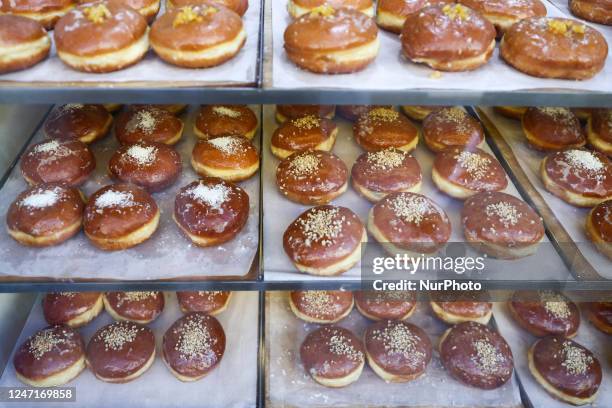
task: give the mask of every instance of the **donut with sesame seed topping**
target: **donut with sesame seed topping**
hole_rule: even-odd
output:
[[[536,149],[546,151],[555,151],[567,148],[575,148],[584,146],[586,141],[583,129],[577,116],[569,108],[555,107],[529,107],[525,111],[521,118],[521,121],[524,134],[529,144]]]
[[[480,147],[484,141],[484,131],[480,122],[460,107],[444,107],[429,114],[423,121],[422,130],[424,141],[428,148],[434,152],[438,152],[443,150],[448,147],[464,147],[469,148]]]
[[[402,105],[401,108],[402,112],[407,116],[412,119],[419,122],[423,121],[428,115],[436,110],[443,108],[445,106],[430,106],[408,105]]]
[[[332,120],[313,115],[307,115],[296,118],[289,119],[283,122],[274,132],[271,138],[270,145],[271,151],[277,158],[284,159],[296,152],[308,150],[332,151],[338,132],[338,128]]]
[[[594,149],[607,155],[612,157],[612,109],[593,109],[587,120],[587,138],[588,142]]]
[[[226,310],[232,295],[232,292],[228,291],[178,291],[176,293],[180,308],[183,313],[198,312],[202,312],[214,316],[221,313]]]
[[[588,214],[585,225],[586,234],[595,245],[599,251],[610,259],[612,259],[612,199],[601,203],[594,207]]]
[[[55,107],[46,120],[43,127],[46,137],[52,139],[76,139],[85,143],[91,143],[104,137],[108,132],[112,123],[112,115],[101,105],[66,104]]]
[[[413,291],[356,291],[353,295],[355,300],[355,304],[358,311],[365,317],[371,320],[377,321],[386,319],[393,320],[406,320],[413,314],[416,309],[417,303],[416,293]]]
[[[257,149],[249,139],[238,135],[224,135],[198,141],[192,150],[191,163],[195,172],[202,176],[217,177],[227,181],[236,182],[245,180],[255,175],[259,168],[259,153]]]
[[[103,296],[103,301],[105,309],[114,320],[121,321],[129,321],[140,324],[148,324],[155,320],[163,312],[165,301],[163,293],[158,291],[131,291],[129,292],[106,292]]]
[[[451,325],[468,321],[472,321],[487,325],[492,315],[492,303],[487,301],[487,293],[478,291],[437,291],[435,292],[430,292],[430,306],[435,316],[444,322]]]
[[[372,109],[383,107],[388,108],[393,108],[389,105],[337,105],[336,110],[337,114],[347,120],[353,122],[357,120],[362,114],[366,113]]]
[[[61,324],[74,328],[85,326],[99,315],[104,308],[104,306],[101,292],[60,292],[58,293],[47,293],[42,301],[43,312],[45,319],[50,325]]]
[[[293,313],[300,319],[310,323],[325,324],[337,323],[349,315],[353,308],[354,302],[352,292],[337,290],[333,291],[315,290],[307,291],[291,291],[289,294],[289,304]]]
[[[409,152],[416,148],[418,141],[418,129],[413,125],[411,121],[393,109],[381,107],[372,109],[360,116],[353,126],[353,133],[355,137],[355,141],[366,151],[371,152],[392,148],[396,148],[403,151]]]
[[[293,119],[305,116],[312,115],[328,119],[333,119],[335,115],[336,107],[335,105],[282,105],[280,104],[276,106],[275,118],[278,123],[282,123],[289,119]]]
[[[248,139],[253,139],[258,126],[258,122],[257,118],[251,109],[245,105],[206,105],[201,107],[196,118],[194,126],[194,132],[199,139],[206,139],[218,136],[233,135],[242,136]]]
[[[142,105],[130,107],[118,115],[115,124],[115,135],[120,144],[130,144],[142,141],[163,143],[170,145],[174,145],[181,139],[184,127],[183,122],[171,112],[153,105]]]
[[[552,291],[540,291],[524,290],[522,291],[516,291],[508,302],[508,308],[515,321],[524,329],[535,336],[541,337],[549,335],[560,335],[570,338],[575,336],[578,330],[580,323],[580,314],[577,305],[561,293]]]

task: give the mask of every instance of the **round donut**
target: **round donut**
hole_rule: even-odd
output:
[[[333,291],[311,290],[306,291],[291,291],[289,294],[289,304],[292,311],[298,318],[309,323],[326,324],[332,324],[340,321],[349,315],[353,308],[354,302],[352,292],[337,290]]]
[[[121,321],[128,321],[144,325],[152,322],[160,315],[164,308],[165,302],[163,292],[141,291],[133,291],[131,292],[106,292],[103,296],[103,301],[105,309],[114,320]]]
[[[504,338],[498,333],[487,326],[476,322],[469,321],[458,324],[448,329],[440,339],[439,352],[442,363],[454,378],[467,385],[482,389],[494,389],[503,385],[511,378],[513,371],[513,358],[511,350]]]
[[[595,245],[599,251],[610,259],[612,259],[612,199],[601,203],[594,207],[589,213],[586,220],[585,227],[586,233],[589,238]]]
[[[38,331],[24,342],[17,350],[13,358],[16,377],[23,383],[33,387],[53,387],[65,384],[77,377],[85,368],[85,348],[82,339],[77,330],[61,325],[54,325]]]
[[[47,57],[51,48],[51,41],[44,28],[41,24],[34,20],[17,15],[0,15],[0,70],[0,74],[26,69],[36,65]],[[2,13],[0,5],[0,14]]]
[[[42,301],[43,314],[48,324],[53,325],[65,325],[72,328],[78,328],[86,325],[98,316],[103,309],[102,293],[98,292],[62,292],[60,293],[47,293],[44,297]]]
[[[335,9],[344,8],[354,9],[363,13],[370,17],[374,17],[374,5],[372,0],[288,0],[287,5],[287,12],[294,18],[298,18],[313,11],[315,11],[326,5]]]
[[[280,159],[284,159],[296,152],[308,150],[314,150],[331,151],[335,142],[338,132],[338,128],[332,120],[312,115],[308,115],[300,117],[286,120],[275,130],[271,138],[271,150],[274,155]]]
[[[326,204],[343,194],[346,190],[348,185],[348,170],[343,161],[334,154],[322,151],[307,151],[295,153],[280,162],[276,170],[276,181],[280,192],[288,199],[301,204],[312,205]]]
[[[455,3],[453,0],[378,0],[377,7],[376,21],[379,27],[385,30],[396,34],[400,34],[404,25],[405,21],[409,15],[413,14],[419,11],[423,8],[433,5],[442,5]]]
[[[231,135],[220,136],[198,141],[193,148],[191,159],[191,163],[196,173],[202,176],[217,177],[227,181],[237,182],[248,179],[255,175],[259,168],[259,153],[251,141],[241,136]]]
[[[612,25],[612,5],[609,0],[569,0],[569,7],[572,14],[577,17],[591,22],[608,25]]]
[[[84,211],[83,224],[84,230],[91,243],[102,250],[117,250],[126,249],[137,245],[149,239],[155,232],[159,224],[160,212],[156,202],[145,190],[133,185],[121,183],[106,186],[95,192],[89,199]]]
[[[324,326],[309,333],[304,340],[300,348],[300,357],[305,370],[315,381],[323,386],[337,388],[346,386],[358,380],[365,364],[365,350],[359,338],[349,330],[338,326]]]
[[[596,30],[575,20],[560,18],[535,17],[521,20],[506,31],[500,45],[500,57],[510,65],[522,72],[535,77],[583,80],[593,77],[603,68],[608,52],[608,48],[605,38]]]
[[[587,139],[589,143],[594,149],[607,155],[612,157],[612,109],[594,109],[592,113],[588,116],[587,123]]]
[[[413,314],[416,309],[417,304],[416,293],[411,291],[358,291],[353,293],[357,309],[363,316],[374,321],[387,320],[406,320]]]
[[[401,37],[403,55],[413,62],[427,65],[434,69],[442,71],[463,71],[474,70],[486,64],[492,56],[495,45],[496,30],[494,26],[478,12],[459,4],[447,4],[426,7],[406,18]]]
[[[152,105],[160,109],[166,110],[174,115],[178,115],[182,113],[186,110],[188,105],[186,104],[159,104],[155,105]],[[149,106],[147,105],[136,105],[139,106]]]
[[[162,353],[163,359],[172,374],[181,381],[186,382],[196,381],[204,377],[220,364],[225,351],[226,337],[222,326],[215,317],[199,312],[192,312],[180,318],[165,332],[162,345]]]
[[[602,301],[604,302],[591,302],[586,304],[586,311],[587,317],[592,324],[599,330],[604,333],[608,334],[612,334],[612,302]]]
[[[495,106],[493,108],[495,112],[500,114],[508,118],[513,119],[521,120],[523,115],[527,109],[527,107],[521,106]]]
[[[166,110],[153,105],[142,105],[129,108],[117,116],[115,127],[115,135],[120,144],[129,144],[141,141],[164,143],[170,145],[176,144],[182,137],[184,126],[182,121],[173,114]]]
[[[338,275],[350,269],[361,259],[361,244],[367,242],[367,233],[357,215],[347,208],[328,205],[324,205],[311,208],[305,211],[289,225],[283,236],[283,246],[286,253],[297,269],[301,272],[319,276],[331,276]]]
[[[105,73],[120,70],[135,64],[143,58],[149,47],[149,41],[147,21],[139,12],[130,7],[119,2],[94,2],[81,5],[69,12],[57,22],[54,32],[54,38],[57,54],[61,61],[72,68],[80,71],[98,73]]]
[[[462,147],[471,148],[483,146],[485,136],[483,128],[479,121],[460,107],[444,107],[429,114],[424,120],[422,126],[422,130],[424,141],[428,148],[434,152],[438,152],[443,150],[448,147]]]
[[[72,187],[76,187],[84,183],[96,167],[96,161],[92,152],[86,144],[78,140],[67,140],[53,139],[33,144],[24,154],[20,162],[20,170],[27,183],[32,186],[47,183],[61,183]]]
[[[516,291],[508,302],[508,307],[515,321],[523,328],[535,336],[542,337],[549,335],[561,335],[567,337],[572,337],[576,335],[580,324],[580,314],[577,306],[570,300],[559,292],[547,291]]]
[[[226,7],[230,9],[242,17],[246,12],[248,8],[249,4],[249,0],[213,0],[214,3],[219,4]],[[192,5],[198,5],[204,3],[209,4],[211,0],[166,0],[166,9],[170,9],[176,7],[182,7]]]
[[[581,207],[593,207],[605,201],[612,199],[612,162],[602,153],[579,149],[569,149],[549,154],[543,159],[540,170],[544,186],[550,192],[570,204]]]
[[[197,246],[204,247],[222,244],[234,238],[245,226],[249,215],[249,196],[243,189],[233,184],[214,177],[204,177],[185,186],[178,193],[175,200],[175,205],[173,218],[183,233]]]
[[[378,35],[378,29],[373,19],[364,13],[353,9],[343,8],[335,9],[327,4],[316,8],[309,13],[301,16],[288,25],[284,33],[284,47],[288,59],[301,68],[315,73],[326,74],[340,74],[356,72],[365,69],[377,56],[380,46]]]
[[[351,170],[351,179],[353,188],[360,194],[372,202],[378,202],[389,194],[399,192],[411,192],[416,193],[420,190],[422,183],[422,174],[418,161],[408,153],[394,148],[363,153],[356,160]]]
[[[492,302],[483,301],[483,293],[466,291],[457,292],[453,291],[445,291],[441,292],[430,292],[430,306],[435,316],[444,322],[451,325],[471,321],[486,325],[489,321],[492,315]]]
[[[360,116],[353,126],[353,132],[355,137],[355,141],[365,150],[371,152],[391,148],[396,148],[403,151],[409,152],[416,148],[418,141],[418,129],[413,125],[411,121],[403,116],[398,112],[390,108],[375,108]]]
[[[592,352],[583,346],[571,340],[554,336],[537,340],[528,351],[528,368],[536,380],[549,394],[562,401],[575,405],[582,405],[594,403],[602,380],[602,368],[598,360]]]
[[[200,312],[214,316],[221,313],[227,309],[232,293],[229,291],[178,291],[176,293],[180,308],[183,313]]]
[[[44,124],[44,132],[47,137],[53,139],[76,139],[85,143],[91,143],[104,137],[108,132],[111,126],[112,121],[112,117],[102,105],[65,104],[55,108],[49,115]]]
[[[522,117],[522,127],[525,136],[530,145],[539,150],[548,151],[554,151],[566,148],[575,148],[584,146],[586,142],[584,132],[576,115],[569,108],[551,107],[531,107],[526,109]]]
[[[330,119],[334,118],[336,107],[335,105],[276,105],[275,118],[278,123],[282,123],[289,119],[295,119],[304,116],[313,115],[319,117]]]
[[[361,115],[366,113],[372,109],[384,107],[385,108],[392,108],[392,105],[338,105],[336,108],[338,115],[351,122],[355,122]]]
[[[539,0],[514,0],[510,2],[502,0],[460,0],[460,3],[480,13],[495,26],[500,37],[514,24],[523,19],[534,17],[542,17],[546,16],[547,12],[545,5]]]
[[[20,193],[10,206],[6,218],[8,234],[18,242],[24,245],[36,247],[42,247],[60,244],[72,237],[80,231],[83,220],[83,214],[85,205],[81,194],[77,189],[54,183],[52,184],[42,184],[30,188]]]
[[[145,18],[148,24],[151,24],[155,19],[160,9],[161,4],[160,0],[122,0],[122,5],[128,6],[137,11]]]
[[[251,109],[245,105],[205,105],[200,108],[194,126],[194,132],[196,136],[202,139],[212,138],[218,136],[233,135],[242,136],[248,139],[253,139],[258,126],[258,122],[257,118]]]
[[[153,23],[150,34],[151,47],[160,58],[170,64],[190,68],[206,68],[219,65],[233,58],[242,48],[246,41],[246,34],[241,17],[229,8],[214,2],[203,2],[197,5],[188,5],[170,9]]]
[[[39,23],[45,29],[52,30],[59,19],[75,7],[75,0],[46,0],[42,1],[30,0],[12,0],[6,1],[0,3],[0,14],[11,16],[27,18],[31,21]],[[3,23],[6,21],[16,22],[18,20],[15,19],[11,20],[4,20]]]
[[[412,119],[419,122],[423,121],[429,114],[445,106],[420,106],[406,105],[402,105],[401,108],[402,112],[407,116]]]

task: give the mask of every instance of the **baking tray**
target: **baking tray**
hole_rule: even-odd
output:
[[[198,178],[190,164],[191,151],[198,138],[193,133],[193,124],[198,107],[192,107],[182,116],[185,126],[183,137],[176,146],[183,160],[183,172],[179,179],[169,188],[153,195],[161,211],[160,227],[149,240],[133,248],[121,251],[107,252],[97,249],[88,241],[83,232],[60,245],[44,248],[29,248],[16,243],[4,229],[0,232],[0,281],[26,281],[59,280],[79,281],[122,280],[126,281],[169,280],[175,281],[196,280],[255,280],[258,275],[260,184],[259,171],[254,177],[238,184],[250,195],[250,213],[246,226],[233,240],[219,246],[202,248],[193,245],[182,234],[172,219],[175,195],[181,187]],[[106,168],[109,159],[119,145],[112,133],[91,146],[97,159],[97,166],[92,177],[80,188],[87,196],[104,186],[111,183]],[[16,165],[0,190],[0,214],[6,214],[10,204],[27,186]],[[44,138],[43,131],[39,130],[30,143],[34,143]],[[250,106],[261,120],[259,106]],[[259,149],[260,137],[256,136],[253,140]]]

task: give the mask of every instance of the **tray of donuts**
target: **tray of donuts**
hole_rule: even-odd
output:
[[[587,279],[612,279],[612,254],[608,232],[611,226],[609,214],[612,209],[612,163],[608,157],[612,150],[609,141],[612,136],[612,109],[570,109],[558,107],[500,107],[494,108],[478,108],[493,140],[500,148],[500,152],[538,209],[562,251],[580,277]]]
[[[28,82],[41,86],[51,84],[66,86],[75,86],[82,82],[101,84],[123,83],[135,86],[149,84],[157,86],[255,86],[258,81],[257,63],[259,55],[261,0],[149,0],[120,2],[112,0],[52,0],[42,4],[34,0],[3,1],[0,6],[0,84]]]
[[[457,279],[514,280],[527,279],[564,281],[571,277],[560,256],[548,241],[540,217],[524,201],[487,144],[480,122],[461,107],[434,108],[406,106],[399,110],[390,107],[277,105],[264,107],[263,184],[263,218],[264,280],[270,281],[332,279],[356,280],[361,277],[360,259],[365,259],[367,268],[374,257],[405,253],[419,256],[423,254],[443,256],[449,244],[461,246],[467,257],[487,256],[486,271],[452,275]],[[371,256],[361,257],[364,244]]]
[[[75,387],[76,400],[81,407],[131,406],[140,407],[155,407],[166,404],[189,407],[255,407],[257,391],[259,294],[255,292],[112,292],[52,293],[44,295],[34,305],[0,380],[0,385],[12,387],[22,386],[47,387],[58,386]],[[239,388],[242,392],[226,392],[228,383]],[[47,406],[59,406],[63,403],[47,403]]]
[[[117,106],[71,104],[54,107],[0,190],[0,213],[6,214],[6,228],[0,234],[0,267],[2,279],[124,280],[257,279],[256,261],[259,244],[259,106],[211,105],[189,108],[184,105],[127,105],[113,115],[106,110]]]

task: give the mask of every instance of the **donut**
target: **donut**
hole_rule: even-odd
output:
[[[191,159],[191,163],[196,173],[202,176],[217,177],[227,181],[237,182],[250,178],[256,174],[259,168],[259,153],[251,141],[241,136],[228,135],[226,136],[220,136],[198,141],[193,148]]]
[[[134,380],[146,372],[153,364],[155,357],[155,338],[153,332],[150,328],[131,322],[119,321],[102,327],[95,333],[87,345],[86,354],[87,365],[93,373],[99,380],[111,383],[126,383]]]
[[[103,296],[103,301],[105,309],[114,320],[121,321],[128,321],[144,325],[152,322],[160,315],[164,308],[165,302],[163,292],[145,291],[132,291],[130,292],[106,292]]]
[[[364,70],[376,57],[380,47],[377,27],[373,19],[367,15],[354,9],[344,8],[335,9],[327,4],[316,8],[309,13],[301,16],[288,25],[284,33],[284,47],[288,59],[300,68],[316,73],[325,74],[343,74]]]
[[[566,148],[573,148],[585,146],[585,135],[578,119],[574,113],[568,108],[550,107],[531,107],[526,109],[522,117],[522,126],[525,137],[530,145],[538,150],[547,151],[554,151]]]
[[[588,108],[571,108],[572,112],[582,121],[587,121],[596,109],[597,108],[590,108],[586,107]]]
[[[374,17],[374,5],[372,0],[288,0],[287,7],[288,12],[293,18],[297,18],[316,10],[322,6],[329,6],[335,9],[344,8],[354,9],[363,13],[370,17]]]
[[[348,291],[335,290],[331,291],[317,290],[308,290],[306,291],[291,291],[289,294],[289,304],[292,311],[298,318],[308,323],[327,324],[337,323],[349,315],[353,308],[354,302],[352,292]]]
[[[384,107],[385,108],[393,108],[389,105],[338,105],[336,108],[338,115],[351,122],[355,122],[361,115],[366,113],[372,109]]]
[[[119,2],[94,2],[81,5],[69,12],[57,22],[54,32],[54,39],[58,57],[63,63],[76,70],[85,72],[102,73],[112,72],[126,68],[135,64],[143,58],[149,47],[149,41],[147,21],[139,12]]]
[[[442,292],[430,292],[430,306],[435,316],[442,321],[448,324],[452,325],[470,321],[476,322],[485,325],[488,323],[492,315],[492,302],[483,301],[485,297],[482,292],[464,291],[459,292],[451,291],[444,291]]]
[[[228,8],[215,2],[203,2],[197,5],[187,5],[170,9],[153,23],[150,34],[151,47],[160,58],[169,64],[189,68],[206,68],[219,65],[233,58],[242,48],[246,41],[246,35],[240,15]]]
[[[221,313],[227,309],[232,293],[229,291],[180,291],[176,293],[180,308],[183,313],[200,312],[214,316]]]
[[[365,364],[365,349],[358,337],[349,330],[338,326],[324,326],[309,333],[304,340],[300,348],[300,357],[305,370],[315,381],[323,386],[337,388],[346,386],[358,380]]]
[[[21,70],[32,67],[45,59],[48,55],[51,47],[51,43],[50,39],[42,25],[36,21],[28,18],[16,15],[0,15],[0,74]]]
[[[96,167],[96,161],[92,152],[86,144],[76,139],[72,140],[51,139],[37,143],[27,149],[20,162],[20,168],[22,175],[28,184],[32,186],[47,183],[61,183],[68,186],[77,187],[86,181]]]
[[[443,150],[448,147],[463,147],[472,148],[481,146],[484,142],[484,131],[480,122],[460,107],[444,107],[429,114],[423,121],[422,130],[424,141],[428,148],[434,152],[438,152]]]
[[[545,188],[550,192],[570,204],[581,207],[593,207],[605,201],[612,199],[612,163],[604,154],[580,149],[570,149],[562,151],[551,153],[542,160],[540,171]]]
[[[612,199],[601,203],[594,207],[589,213],[586,220],[585,227],[586,233],[588,237],[595,245],[599,251],[610,259],[612,259]]]
[[[378,202],[389,194],[399,192],[409,192],[416,193],[420,190],[422,183],[422,174],[418,161],[407,152],[394,148],[390,148],[378,151],[362,153],[355,162],[351,170],[351,180],[353,188],[360,194],[371,202]]]
[[[459,4],[439,4],[426,7],[406,18],[401,35],[402,51],[404,56],[412,62],[427,65],[434,69],[442,71],[463,71],[474,70],[486,64],[492,56],[495,45],[496,30],[494,26],[478,12]]]
[[[461,220],[466,241],[478,251],[493,257],[503,259],[516,259],[534,254],[545,233],[542,219],[530,206],[520,199],[508,194],[500,192],[484,192],[472,196],[465,201],[461,214]]]
[[[72,328],[78,328],[86,325],[98,316],[103,309],[102,293],[98,292],[62,292],[60,293],[47,293],[42,300],[43,315],[49,325],[65,325]]]
[[[52,30],[59,19],[75,7],[75,0],[47,0],[43,1],[29,0],[12,0],[6,1],[0,3],[0,14],[11,16],[26,18],[32,21],[37,22],[45,28],[43,29]],[[2,20],[1,27],[6,22],[14,23],[18,21],[16,18],[11,20]]]
[[[357,310],[365,317],[374,321],[387,320],[406,320],[413,314],[416,309],[417,304],[416,293],[409,291],[358,291],[353,293]]]
[[[419,194],[406,192],[401,192],[388,195],[373,206],[368,215],[368,230],[389,254],[407,254],[411,256],[418,256],[422,254],[432,254],[441,249],[450,238],[451,230],[451,224],[445,212],[439,205],[429,198]]]
[[[109,175],[115,180],[136,185],[145,189],[150,192],[155,192],[163,190],[173,184],[178,178],[182,171],[182,161],[178,152],[170,146],[156,142],[139,141],[133,144],[127,144],[122,146],[114,153],[109,162],[108,167]]]
[[[85,349],[82,338],[76,330],[62,325],[53,325],[38,331],[27,339],[16,351],[13,360],[16,377],[23,383],[33,387],[53,387],[65,384],[77,377],[85,368]]]
[[[612,302],[604,302],[591,302],[586,304],[586,312],[588,320],[599,330],[604,333],[608,334],[612,334]]]
[[[596,150],[609,156],[612,156],[612,109],[595,109],[587,120],[587,139],[590,145]]]
[[[445,106],[422,106],[406,105],[402,105],[401,108],[402,112],[407,116],[412,119],[419,122],[423,121],[429,114]]]
[[[516,291],[508,302],[508,307],[515,321],[524,329],[535,336],[542,337],[549,335],[559,335],[567,337],[571,337],[575,336],[580,324],[580,316],[578,306],[562,294],[558,292],[548,291],[542,291],[524,290],[522,291]]]
[[[608,25],[612,25],[612,6],[608,0],[569,0],[569,7],[572,14],[577,17],[591,22]]]
[[[133,185],[122,183],[104,186],[90,196],[84,212],[83,223],[85,234],[92,244],[103,250],[117,250],[126,249],[137,245],[149,239],[155,232],[159,224],[160,212],[156,202],[145,190]]]
[[[342,160],[334,154],[322,151],[307,151],[295,153],[280,162],[276,170],[276,180],[280,193],[290,200],[302,204],[319,205],[326,204],[343,194],[346,190],[348,185],[348,169]]]
[[[56,107],[49,115],[44,124],[44,132],[47,137],[53,139],[76,139],[86,143],[91,143],[104,137],[108,132],[111,126],[112,121],[112,117],[102,105],[67,104]]]
[[[8,234],[18,242],[24,245],[36,247],[42,247],[60,244],[77,234],[81,229],[85,204],[80,192],[74,188],[64,186],[60,184],[53,183],[51,184],[41,184],[30,188],[19,194],[9,207],[6,220]]]
[[[418,129],[413,125],[411,121],[403,116],[398,112],[389,108],[375,108],[360,116],[353,126],[353,132],[355,137],[355,141],[365,150],[371,152],[391,148],[396,148],[400,150],[408,152],[416,148],[418,141]]]
[[[204,377],[220,364],[225,351],[226,337],[222,326],[215,317],[199,312],[192,312],[182,317],[170,326],[163,336],[162,351],[163,360],[173,375],[181,381],[186,382],[196,381]]]
[[[248,8],[249,4],[249,0],[213,0],[214,3],[224,6],[230,9],[242,17],[246,12]],[[192,5],[196,5],[204,3],[210,3],[210,0],[166,0],[166,8],[169,9],[176,7],[182,7]]]
[[[115,124],[115,135],[120,144],[128,144],[135,143],[139,141],[156,142],[171,145],[176,144],[182,137],[184,126],[182,121],[173,114],[166,110],[152,105],[142,105],[129,108],[118,115]]]
[[[372,324],[367,327],[364,336],[364,343],[368,364],[377,375],[387,382],[408,382],[420,377],[425,371],[432,357],[432,344],[426,333],[418,326],[403,321],[383,320]]]
[[[432,170],[432,180],[439,189],[450,196],[459,199],[465,199],[480,192],[492,192],[504,190],[508,184],[506,173],[500,163],[490,154],[478,148],[472,148],[468,150],[456,147],[450,147],[436,154]]]
[[[156,105],[152,105],[160,109],[163,109],[173,114],[174,115],[178,115],[182,113],[186,110],[188,105],[186,104],[160,104]]]
[[[196,118],[194,129],[196,136],[202,139],[206,139],[218,136],[233,135],[242,136],[248,139],[252,139],[255,135],[258,125],[257,118],[251,109],[245,105],[206,105],[201,107]]]
[[[234,238],[245,226],[249,215],[249,196],[243,189],[233,184],[214,177],[205,177],[181,188],[176,197],[173,218],[181,230],[192,243],[201,247],[205,247],[222,244]]]
[[[502,0],[460,0],[460,3],[482,14],[482,16],[491,22],[495,27],[500,36],[514,24],[525,18],[538,17],[542,17],[546,16],[547,12],[545,5],[539,0],[517,0],[510,2]]]
[[[123,105],[121,104],[116,103],[113,103],[109,104],[103,104],[103,106],[109,113],[113,113],[118,111],[122,109]]]
[[[332,276],[341,274],[350,269],[361,259],[361,244],[367,242],[367,233],[357,215],[347,208],[328,205],[309,208],[295,219],[287,228],[283,236],[283,246],[287,255],[296,268],[301,272],[319,276]]]
[[[531,373],[538,383],[552,396],[562,401],[575,405],[582,405],[594,403],[602,380],[602,368],[599,361],[591,351],[574,341],[561,337],[550,336],[542,339],[538,339],[528,351],[528,366]]]
[[[334,118],[336,107],[335,105],[276,105],[275,118],[278,123],[282,123],[289,119],[295,119],[304,116],[313,115],[319,117],[330,119]]]
[[[160,0],[122,0],[122,4],[125,6],[128,6],[137,11],[145,18],[148,24],[151,24],[154,20],[160,9]]]
[[[421,10],[422,8],[433,5],[442,5],[455,3],[453,0],[378,0],[377,7],[376,21],[379,27],[385,30],[396,34],[400,34],[404,25],[405,21],[408,16]]]
[[[444,367],[448,370],[452,377],[467,385],[485,390],[498,388],[504,384],[511,378],[513,371],[513,358],[511,350],[504,338],[498,333],[487,326],[476,322],[468,321],[456,325],[446,330],[440,340],[439,348],[440,358]]]
[[[608,46],[603,35],[596,30],[575,20],[560,18],[534,17],[522,20],[510,27],[505,33],[500,45],[500,55],[507,63],[523,73],[537,77],[582,80],[593,77],[603,68],[608,52]]]
[[[516,119],[521,120],[523,115],[527,109],[527,107],[521,106],[495,106],[493,108],[495,112],[501,114],[501,115],[511,119]]]
[[[331,151],[335,142],[338,132],[338,128],[332,120],[312,115],[308,115],[300,117],[286,120],[275,130],[271,138],[270,145],[272,153],[280,159],[284,159],[296,152],[308,150],[314,150]]]

